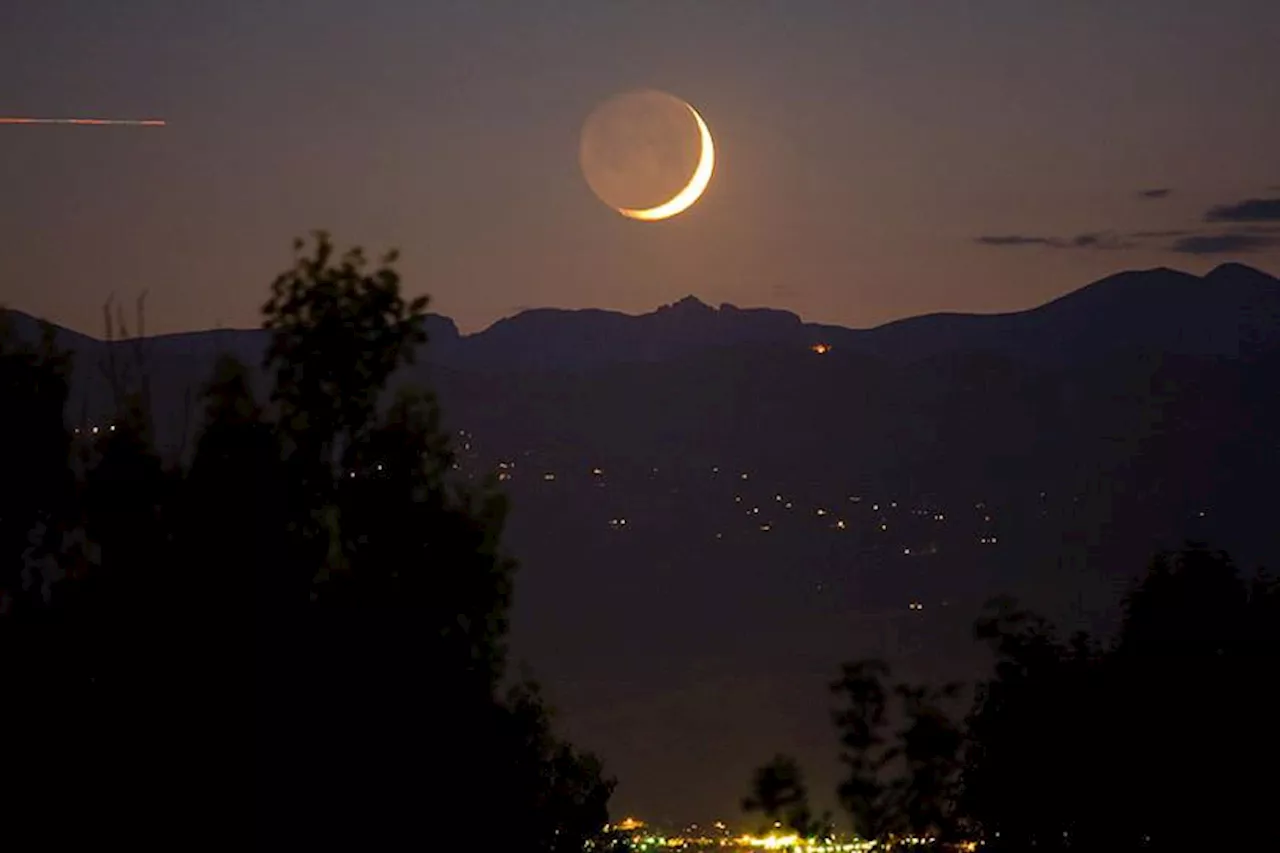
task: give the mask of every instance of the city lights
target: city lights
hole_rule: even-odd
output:
[[[805,838],[794,832],[778,827],[767,833],[732,833],[723,821],[713,821],[710,831],[699,831],[699,825],[694,824],[681,831],[668,834],[642,820],[629,816],[616,824],[606,827],[606,831],[626,835],[633,850],[641,851],[678,850],[747,853],[751,851],[786,851],[790,853],[867,853],[874,850],[900,849],[904,847],[937,848],[938,840],[932,837],[906,836],[893,838],[888,844],[848,837]],[[981,845],[971,840],[940,848],[971,853]]]

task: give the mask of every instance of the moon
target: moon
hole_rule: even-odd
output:
[[[623,216],[634,220],[653,222],[668,219],[688,209],[705,193],[715,169],[715,145],[705,120],[692,105],[667,93],[647,90],[618,95],[601,104],[584,123],[580,151],[581,168],[590,188],[604,203]]]

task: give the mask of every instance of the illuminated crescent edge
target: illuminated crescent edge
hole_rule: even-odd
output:
[[[701,142],[700,160],[687,185],[668,201],[655,207],[640,209],[616,208],[619,213],[630,218],[645,221],[658,221],[677,215],[692,206],[704,192],[711,179],[715,163],[714,143],[708,128],[700,115],[691,105],[685,104],[695,120],[699,130]]]

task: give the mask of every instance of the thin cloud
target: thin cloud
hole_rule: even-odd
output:
[[[1280,246],[1280,238],[1266,233],[1229,232],[1220,234],[1203,234],[1186,237],[1175,241],[1169,248],[1174,252],[1195,255],[1235,254],[1254,252]]]
[[[1173,188],[1155,188],[1151,189],[1145,189],[1138,192],[1140,198],[1153,200],[1166,198],[1173,193]]]
[[[1110,232],[1098,232],[1079,235],[1070,240],[1067,248],[1081,248],[1107,250],[1134,249],[1134,244]]]
[[[1257,222],[1280,221],[1280,198],[1266,199],[1257,198],[1245,200],[1235,204],[1219,205],[1212,208],[1205,214],[1205,220],[1209,222]]]
[[[1183,229],[1175,229],[1173,230],[1139,231],[1129,233],[1127,236],[1134,239],[1165,239],[1179,237],[1189,236],[1195,233],[1191,231]]]
[[[1054,245],[1054,241],[1049,238],[1044,237],[1020,235],[1000,235],[996,236],[979,236],[975,241],[983,245],[998,246]]]
[[[1040,246],[1058,249],[1081,249],[1112,250],[1133,248],[1134,244],[1110,232],[1096,232],[1078,235],[1070,238],[1060,238],[1032,235],[1013,234],[1009,235],[989,235],[976,237],[974,241],[982,245],[1001,247]]]

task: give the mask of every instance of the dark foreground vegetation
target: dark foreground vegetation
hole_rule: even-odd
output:
[[[1119,635],[1103,641],[1082,633],[1063,639],[1048,622],[1008,600],[995,602],[974,627],[977,640],[990,644],[997,660],[993,677],[976,687],[967,717],[959,718],[961,685],[893,684],[886,664],[872,659],[847,664],[832,689],[839,702],[834,718],[846,773],[837,795],[859,836],[891,844],[926,837],[955,844],[979,841],[989,850],[1272,850],[1280,839],[1273,811],[1280,788],[1280,584],[1263,572],[1244,580],[1226,555],[1192,543],[1177,554],[1159,555],[1126,601]],[[815,817],[801,769],[792,758],[780,755],[757,771],[744,807],[811,837],[829,832],[831,817]]]
[[[103,364],[116,395],[114,418],[86,434],[66,428],[68,358],[52,345],[0,337],[0,630],[5,838],[19,849],[48,849],[72,841],[171,849],[229,843],[239,850],[265,843],[285,850],[464,849],[580,851],[603,829],[612,785],[595,759],[555,737],[537,685],[508,676],[504,643],[515,564],[502,550],[504,499],[494,490],[460,485],[433,397],[419,389],[389,386],[423,341],[424,298],[406,302],[390,256],[373,265],[357,250],[338,256],[326,236],[298,245],[295,265],[276,280],[262,314],[272,337],[265,365],[270,397],[255,399],[248,366],[224,359],[205,387],[199,441],[181,464],[155,451],[145,370]]]

